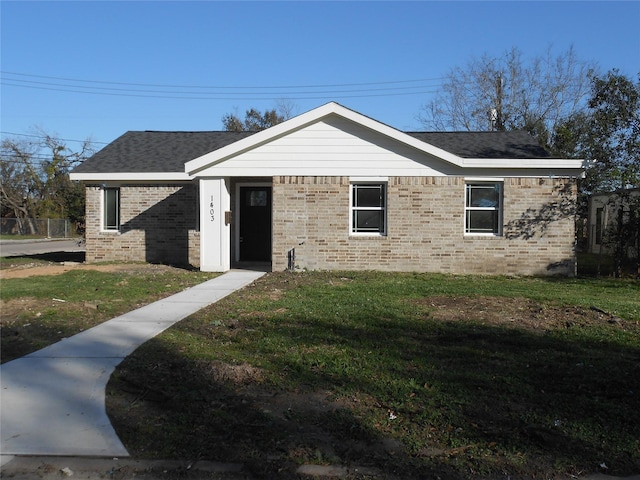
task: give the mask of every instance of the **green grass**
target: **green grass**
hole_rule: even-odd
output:
[[[640,283],[633,280],[524,278],[337,272],[339,273],[270,274],[246,289],[190,317],[140,348],[117,369],[109,388],[108,410],[129,451],[139,456],[200,458],[249,462],[258,474],[286,478],[298,463],[334,463],[371,466],[400,478],[546,477],[597,471],[604,462],[612,473],[638,473],[640,463]],[[491,311],[475,311],[465,306],[483,300]],[[324,399],[317,405],[309,400],[319,395]],[[509,315],[518,315],[522,322],[510,322]]]
[[[90,270],[72,270],[62,274],[3,279],[0,294],[2,305],[1,321],[2,329],[0,356],[3,363],[47,346],[57,341],[144,305],[214,277],[216,275],[177,269],[169,269],[140,264],[130,264],[124,271],[106,272]],[[26,258],[0,259],[0,267],[38,265],[45,266],[49,263]]]

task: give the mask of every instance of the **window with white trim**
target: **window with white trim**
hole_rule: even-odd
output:
[[[351,218],[350,232],[353,234],[386,235],[386,183],[351,183],[351,193],[350,220]]]
[[[502,201],[502,182],[467,182],[465,188],[465,234],[484,235],[501,235]]]
[[[118,231],[120,228],[120,188],[105,187],[103,190],[103,230],[114,231]]]

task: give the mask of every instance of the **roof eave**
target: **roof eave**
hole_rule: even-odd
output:
[[[154,181],[192,181],[194,177],[185,173],[177,172],[121,172],[119,173],[70,173],[70,179],[73,180],[85,182],[122,181],[139,181],[143,182]]]
[[[464,168],[503,168],[534,169],[546,168],[555,169],[567,169],[584,170],[585,166],[584,160],[578,159],[543,158],[523,159],[484,158],[483,158],[464,158],[460,166]]]

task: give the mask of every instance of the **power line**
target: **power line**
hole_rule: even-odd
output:
[[[277,100],[284,97],[294,100],[309,100],[314,99],[380,97],[406,95],[421,95],[433,92],[441,86],[432,82],[439,82],[443,78],[430,78],[407,80],[319,85],[302,85],[250,87],[246,86],[220,86],[149,84],[87,80],[0,71],[2,84],[7,86],[73,93],[96,94],[102,95],[175,99],[212,100]],[[57,80],[57,82],[29,80],[12,76]],[[160,89],[140,88],[138,87],[151,87]]]
[[[2,85],[34,89],[75,93],[124,97],[153,98],[191,100],[240,100],[244,101],[267,100],[279,100],[283,98],[294,100],[309,100],[324,99],[347,98],[364,98],[415,95],[432,93],[436,93],[436,90],[417,90],[412,92],[392,93],[364,94],[359,94],[347,95],[334,93],[325,95],[303,96],[298,96],[299,94],[290,92],[279,96],[259,96],[265,94],[257,93],[250,97],[236,96],[182,96],[187,93],[179,92],[175,95],[159,95],[140,93],[125,93],[103,92],[76,90],[65,88],[42,87],[31,85],[24,85],[4,82],[3,80]]]
[[[208,89],[286,89],[319,88],[350,87],[411,83],[420,83],[445,80],[447,77],[437,77],[416,79],[389,81],[334,84],[300,85],[264,86],[213,86],[191,85],[154,84],[144,83],[118,82],[111,81],[91,80],[49,76],[4,71],[0,71],[0,73],[11,75],[56,80],[60,80],[69,82],[88,83],[96,83],[112,85],[135,86],[166,88],[185,88]]]
[[[60,138],[53,136],[42,135],[28,134],[0,131],[0,134],[7,135],[28,137],[44,139],[49,138],[62,141],[69,142],[85,143],[86,142],[92,144],[100,144],[107,145],[109,142],[103,142],[87,140],[79,140]]]
[[[8,78],[7,81],[14,82],[20,82],[19,85],[26,86],[30,86],[24,84],[39,85],[44,85],[58,87],[80,88],[83,91],[104,91],[123,92],[146,93],[172,94],[189,95],[201,95],[205,94],[210,95],[271,95],[274,93],[252,92],[210,92],[200,91],[196,92],[190,91],[155,90],[143,89],[120,88],[93,86],[87,86],[27,80],[15,79]],[[363,89],[333,90],[310,90],[289,92],[294,95],[313,94],[329,94],[352,93],[393,91],[402,90],[409,90],[428,87],[424,85],[419,85],[415,86],[405,86]],[[200,88],[204,89],[209,87],[188,87],[191,88]]]

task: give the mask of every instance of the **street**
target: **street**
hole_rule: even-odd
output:
[[[85,251],[84,244],[80,244],[80,239],[66,239],[56,240],[4,240],[0,241],[0,257],[6,257],[27,255],[34,255],[58,252],[81,252]]]

